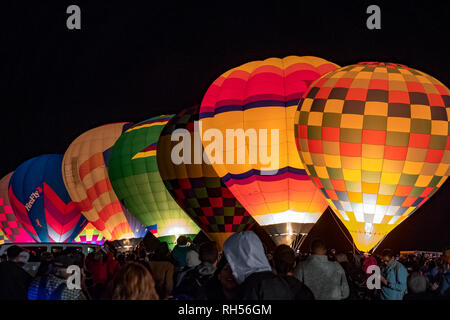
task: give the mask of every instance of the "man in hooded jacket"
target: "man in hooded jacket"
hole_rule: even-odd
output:
[[[234,234],[227,239],[223,247],[224,253],[232,270],[232,273],[239,285],[235,300],[295,300],[296,296],[287,280],[282,276],[274,274],[265,254],[263,246],[257,235],[252,231],[247,231]]]

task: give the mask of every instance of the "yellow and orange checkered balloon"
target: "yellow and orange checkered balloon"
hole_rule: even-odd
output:
[[[255,139],[238,145],[233,139],[226,139],[223,150],[217,152],[221,158],[235,160],[212,163],[213,167],[224,183],[249,213],[271,236],[276,243],[292,244],[299,234],[303,236],[309,232],[326,208],[327,204],[321,193],[310,180],[298,155],[293,134],[295,114],[299,100],[312,82],[340,66],[319,57],[305,56],[290,56],[283,58],[271,58],[261,61],[253,61],[227,71],[214,81],[203,98],[200,110],[200,120],[203,130],[218,130],[224,138],[230,130],[253,131]],[[259,155],[265,151],[266,155],[278,157],[278,161],[270,162],[271,166]],[[245,157],[244,161],[239,162],[236,158],[240,151]],[[211,145],[207,139],[202,139],[206,151]],[[270,134],[275,132],[279,134],[277,142]],[[256,154],[255,161],[251,162],[251,156]]]
[[[312,84],[299,103],[296,115],[295,135],[298,151],[309,175],[325,196],[330,206],[348,229],[360,251],[369,251],[392,230],[409,216],[435,193],[449,176],[450,154],[449,122],[450,112],[450,90],[436,79],[424,73],[406,66],[392,63],[365,62],[337,69],[323,76]]]

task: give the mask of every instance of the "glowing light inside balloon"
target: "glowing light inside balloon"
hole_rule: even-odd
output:
[[[300,102],[297,110],[295,132],[297,148],[308,175],[325,196],[329,205],[344,224],[352,236],[357,247],[363,251],[369,251],[399,224],[410,216],[431,197],[446,180],[450,173],[450,138],[449,134],[450,100],[450,90],[436,79],[420,71],[399,64],[376,62],[364,62],[334,70],[312,83]]]
[[[321,213],[302,212],[298,212],[294,210],[287,210],[282,212],[274,213],[267,214],[263,216],[256,216],[255,219],[259,224],[264,225],[280,224],[289,223],[316,223],[321,215]]]

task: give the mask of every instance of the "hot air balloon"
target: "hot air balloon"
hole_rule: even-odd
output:
[[[399,224],[412,214],[435,193],[448,177],[450,160],[449,119],[450,101],[448,88],[434,78],[420,71],[399,64],[375,62],[366,62],[340,68],[325,75],[313,83],[298,106],[295,131],[299,153],[312,180],[323,193],[332,209],[348,229],[357,247],[363,251],[369,251]]]
[[[157,147],[157,160],[160,174],[167,189],[179,205],[201,228],[213,240],[221,247],[226,239],[233,233],[247,230],[251,228],[255,222],[250,215],[236,199],[216,173],[211,165],[202,161],[203,149],[198,130],[199,110],[199,105],[183,110],[173,117],[164,128],[159,139]],[[177,162],[172,159],[172,153],[178,149],[181,143],[182,152],[186,157],[185,161]],[[194,155],[197,151],[197,158],[197,162]]]
[[[195,224],[178,205],[167,190],[162,180],[157,166],[156,155],[157,143],[162,129],[172,117],[165,115],[151,118],[127,129],[116,142],[112,150],[109,163],[109,176],[115,192],[125,206],[146,228],[150,232],[162,240],[172,243],[178,235],[187,234],[194,235],[200,230]]]
[[[1,229],[0,230],[0,245],[7,244],[11,242]]]
[[[295,111],[299,100],[312,82],[321,76],[337,68],[335,64],[317,57],[302,57],[290,56],[282,59],[272,58],[262,61],[254,61],[228,71],[215,80],[204,96],[200,111],[202,142],[214,168],[225,184],[259,224],[273,236],[275,242],[288,244],[303,239],[324,211],[327,205],[320,191],[316,188],[307,175],[296,150],[293,128]],[[222,151],[216,148],[223,146]]]
[[[64,185],[61,173],[61,167],[63,156],[56,154],[49,154],[33,158],[21,164],[15,171],[10,179],[9,188],[9,200],[18,220],[24,227],[33,239],[38,242],[72,242],[85,226],[87,222],[76,205],[70,198]]]
[[[103,245],[106,240],[106,238],[102,235],[100,231],[95,228],[92,224],[93,223],[88,223],[85,227],[81,232],[74,240],[73,242],[76,243],[92,244]]]
[[[112,147],[123,131],[133,124],[123,122],[104,125],[87,131],[74,140],[64,154],[63,167],[63,179],[71,198],[78,204],[84,215],[108,240],[117,240],[144,237],[145,229],[126,209],[118,199],[112,188],[108,174],[108,163]]]
[[[11,242],[19,243],[23,243],[36,242],[28,233],[25,229],[20,223],[17,219],[10,204],[8,194],[8,190],[10,179],[14,172],[12,172],[0,179],[0,229],[3,233]]]

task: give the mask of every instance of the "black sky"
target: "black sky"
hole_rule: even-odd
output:
[[[449,86],[449,1],[392,1],[386,4],[375,1],[307,1],[237,2],[232,5],[229,1],[197,3],[193,1],[149,1],[141,2],[83,1],[17,1],[1,2],[0,33],[0,74],[1,138],[0,177],[11,171],[22,162],[32,157],[47,153],[63,153],[73,139],[85,131],[103,124],[121,121],[141,121],[155,115],[176,112],[199,102],[212,81],[225,71],[248,61],[290,55],[316,55],[343,66],[361,61],[385,61],[402,63],[430,74]],[[396,229],[383,243],[394,248],[421,248],[438,249],[450,243],[450,210],[449,203],[450,189],[448,181],[439,192],[407,221]],[[372,3],[381,6],[382,30],[368,30],[366,26],[366,7]],[[66,29],[66,7],[75,3],[81,7],[82,29],[74,31]],[[317,229],[324,234],[336,234],[336,241],[345,246],[345,240],[331,218],[325,215]]]

